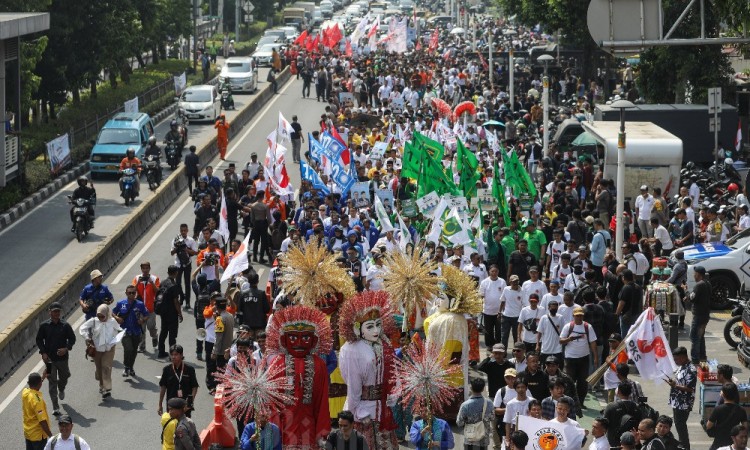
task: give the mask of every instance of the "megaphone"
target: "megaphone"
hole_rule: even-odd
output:
[[[205,328],[200,328],[196,330],[196,338],[201,341],[204,341],[206,337],[206,332]]]

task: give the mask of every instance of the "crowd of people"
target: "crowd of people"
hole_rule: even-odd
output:
[[[50,421],[40,389],[45,378],[60,431],[57,443],[75,441],[76,449],[89,447],[71,432],[71,419],[59,411],[70,374],[69,351],[83,337],[103,401],[111,397],[114,349],[122,343],[124,377],[135,377],[137,354],[150,350],[167,361],[161,377],[158,410],[161,417],[163,449],[199,449],[201,444],[190,413],[201,383],[176,339],[182,322],[191,313],[197,332],[195,359],[206,362],[205,386],[211,396],[223,380],[216,372],[241,371],[244,363],[262,368],[286,361],[288,371],[303,363],[302,379],[316,371],[305,363],[312,353],[327,360],[325,424],[318,421],[313,438],[292,448],[395,448],[394,441],[424,449],[455,447],[450,421],[463,428],[466,449],[526,449],[530,436],[517,425],[521,415],[577,429],[591,393],[609,404],[581,436],[589,449],[691,449],[687,423],[695,402],[698,364],[707,359],[704,334],[710,315],[711,287],[701,266],[694,267],[695,287],[687,291],[687,263],[679,250],[673,268],[663,258],[684,245],[722,240],[750,224],[749,218],[734,228],[722,221],[720,210],[701,206],[700,191],[688,183],[680,188],[679,207],[671,212],[661,186],[641,186],[641,194],[626,208],[622,260],[615,257],[615,185],[590,156],[576,157],[553,148],[544,156],[538,132],[542,124],[541,73],[516,67],[514,98],[510,99],[507,69],[498,64],[492,78],[484,58],[457,43],[430,51],[429,33],[415,53],[391,54],[373,49],[342,53],[322,46],[311,52],[292,46],[282,55],[303,81],[302,96],[308,97],[313,83],[317,100],[326,102],[319,122],[305,132],[295,115],[291,123],[292,163],[306,162],[321,181],[304,176],[296,193],[276,192],[255,152],[241,171],[231,162],[220,179],[209,165],[202,174],[191,156],[190,194],[195,202],[195,224],[182,224],[171,245],[174,262],[161,280],[145,260],[118,303],[97,269],[79,297],[86,320],[76,331],[61,318],[61,304],[50,305],[50,320],[41,326],[36,340],[46,368],[43,375],[31,374],[23,394],[26,449],[50,448]],[[341,328],[330,318],[334,338],[331,350],[323,344],[322,325],[315,325],[315,340],[300,357],[294,344],[278,337],[284,319],[309,302],[333,318],[351,300],[334,288],[322,303],[295,287],[287,257],[321,247],[354,287],[348,294],[378,311],[375,315],[340,314],[354,321]],[[678,371],[667,376],[671,414],[660,415],[648,404],[640,383],[631,379],[627,353],[620,345],[645,308],[664,314],[678,314],[683,329],[686,309],[691,308],[690,346],[671,349]],[[391,383],[382,361],[410,359],[410,349],[423,341],[442,347],[464,371],[442,416],[396,400],[380,403]],[[438,218],[417,201],[426,196],[415,177],[404,176],[406,149],[418,133],[436,141],[442,149],[439,163],[457,196],[468,200],[460,218],[468,226],[469,242],[454,242],[444,226],[433,233]],[[368,336],[364,324],[374,320],[382,326],[388,309],[371,296],[388,291],[394,255],[401,253],[428,267],[437,291],[413,305],[400,303],[401,332]],[[746,449],[748,417],[739,405],[737,385],[728,366],[721,367],[722,403],[704,424],[715,449]],[[624,94],[633,88],[628,77],[611,82],[609,73],[588,81],[571,64],[556,79],[555,100],[574,98],[575,114],[589,112],[604,96],[601,86]],[[287,448],[290,424],[281,412],[236,415],[240,448]],[[324,133],[334,134],[347,149],[352,179],[368,186],[360,202],[311,151],[301,151],[306,136],[320,143]],[[483,19],[480,48],[492,32],[495,45],[520,50],[548,39],[535,30],[513,27],[502,19]],[[265,291],[252,264],[222,285],[222,274],[243,249],[239,225],[251,244],[246,249],[250,263],[273,264]],[[368,340],[380,379],[359,380],[345,348]],[[510,187],[508,161],[514,154],[534,182],[533,196]],[[493,190],[503,178],[506,208],[473,206],[481,190]],[[464,187],[466,163],[458,147],[464,146],[474,155],[475,184]],[[474,105],[474,113],[455,117],[439,105],[455,108],[466,101]],[[389,192],[394,205],[382,215],[376,209],[381,191]],[[736,185],[731,189],[747,219],[747,199]],[[590,385],[588,378],[602,364],[608,365],[601,382]],[[222,203],[227,210],[227,235],[220,230]],[[309,406],[306,384],[292,390],[304,393],[302,403]],[[472,293],[465,292],[460,277],[470,280]],[[462,332],[442,329],[446,320]],[[354,326],[356,336],[345,336],[344,328]],[[488,356],[481,358],[481,333]],[[353,385],[362,395],[352,399]],[[478,307],[466,303],[475,295]]]

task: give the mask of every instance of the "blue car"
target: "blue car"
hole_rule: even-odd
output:
[[[127,149],[133,147],[136,151],[136,157],[142,159],[146,149],[149,137],[154,135],[154,124],[148,114],[142,113],[118,113],[103,126],[92,149],[90,156],[90,169],[92,177],[102,174],[117,174],[119,170],[119,164],[125,156]]]

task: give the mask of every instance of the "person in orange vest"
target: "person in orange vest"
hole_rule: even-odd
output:
[[[219,151],[221,160],[225,160],[225,157],[228,145],[228,132],[230,125],[226,120],[225,114],[221,114],[215,124],[214,128],[217,129],[217,144]]]
[[[141,341],[139,347],[139,352],[144,352],[146,347],[146,329],[151,336],[154,350],[156,352],[158,341],[157,337],[156,316],[154,309],[154,304],[157,293],[160,287],[160,277],[150,274],[151,264],[147,261],[143,261],[140,266],[142,273],[134,277],[131,283],[137,290],[137,299],[142,301],[149,313],[148,319],[142,326],[143,332],[141,335]]]

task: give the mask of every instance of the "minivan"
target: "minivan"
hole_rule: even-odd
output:
[[[258,85],[258,78],[257,80],[258,70],[255,61],[250,57],[231,57],[226,60],[219,76],[219,81],[223,83],[228,82],[234,91],[241,92],[256,92]]]
[[[139,159],[143,157],[147,146],[149,137],[154,136],[155,128],[152,120],[148,114],[137,112],[135,113],[119,113],[104,124],[95,142],[90,155],[90,169],[92,178],[100,174],[115,174],[119,172],[119,164],[126,155],[126,151],[130,148],[134,148]]]

